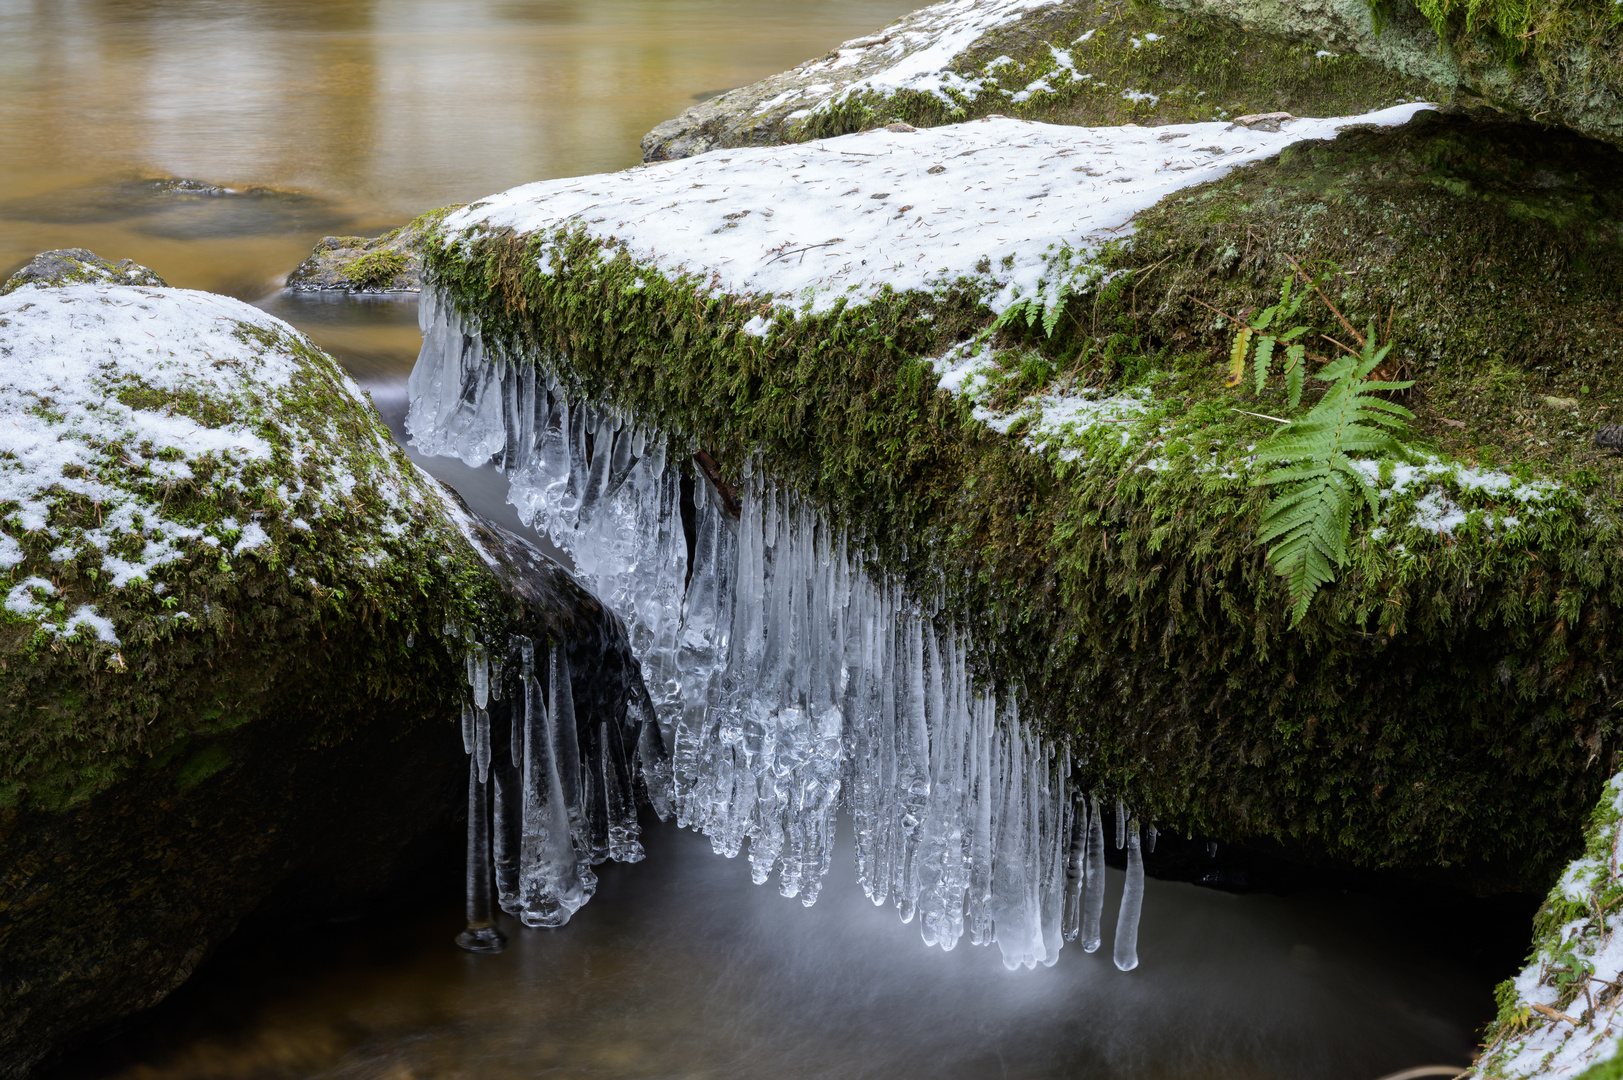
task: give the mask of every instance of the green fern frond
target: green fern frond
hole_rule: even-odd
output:
[[[1372,327],[1361,354],[1336,358],[1313,376],[1329,385],[1322,397],[1306,414],[1284,426],[1257,448],[1256,465],[1275,467],[1252,482],[1278,491],[1265,510],[1259,525],[1258,542],[1271,544],[1266,557],[1276,573],[1285,578],[1291,599],[1291,626],[1299,625],[1318,589],[1334,581],[1335,572],[1346,564],[1353,516],[1361,498],[1372,515],[1378,512],[1377,491],[1350,456],[1406,458],[1401,437],[1413,415],[1407,408],[1377,396],[1380,392],[1405,389],[1413,383],[1368,379],[1390,351],[1390,344],[1376,347]]]

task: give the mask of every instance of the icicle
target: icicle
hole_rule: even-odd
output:
[[[465,703],[462,710],[461,723],[462,742],[465,753],[470,755],[474,753],[475,748],[476,728],[474,706]]]
[[[483,646],[475,645],[468,653],[469,673],[469,682],[472,689],[474,705],[482,711],[488,707],[490,686],[489,679],[489,668],[486,650]]]
[[[1206,843],[1208,858],[1216,858],[1218,847],[1217,841],[1213,840]]]
[[[481,953],[498,953],[506,947],[506,937],[496,925],[492,897],[492,880],[490,810],[487,785],[480,776],[478,767],[470,759],[466,878],[466,909],[467,925],[457,938],[457,944],[465,950]]]
[[[1086,872],[1081,931],[1081,941],[1084,951],[1091,953],[1097,950],[1101,943],[1101,924],[1105,895],[1105,843],[1101,813],[1096,795],[1090,796],[1088,816],[1090,823],[1087,843]]]
[[[1156,827],[1152,825],[1146,829],[1146,835],[1145,852],[1150,854],[1154,852],[1158,836],[1158,831]]]
[[[1065,905],[1062,923],[1064,940],[1075,941],[1080,933],[1082,913],[1082,887],[1085,874],[1085,866],[1089,820],[1085,803],[1077,803],[1073,815],[1067,852]]]
[[[1138,823],[1134,821],[1128,831],[1126,878],[1116,930],[1113,961],[1120,971],[1130,971],[1138,966],[1137,941],[1144,887],[1144,871],[1140,847],[1140,835]]]
[[[569,761],[561,749],[562,740],[555,716],[560,703],[571,698],[566,684],[562,694],[558,693],[559,675],[555,667],[551,674],[553,709],[543,705],[541,688],[534,677],[525,677],[525,713],[522,838],[520,854],[520,919],[532,927],[560,927],[589,899],[588,868],[583,868],[575,847],[563,777],[579,767],[559,768],[560,761]]]
[[[490,716],[484,708],[477,708],[475,712],[475,759],[479,782],[486,783],[491,759],[490,730]]]
[[[595,889],[593,862],[642,858],[634,798],[641,789],[657,813],[704,832],[724,856],[748,853],[753,878],[811,905],[829,869],[835,816],[843,806],[852,816],[857,879],[874,903],[894,903],[903,921],[917,920],[923,940],[949,950],[966,935],[978,945],[996,941],[1010,965],[1051,964],[1066,940],[1097,950],[1104,899],[1105,813],[1076,797],[1069,752],[1044,740],[1020,720],[1015,699],[971,675],[970,643],[939,622],[948,604],[941,583],[911,596],[873,570],[869,543],[834,529],[811,504],[772,482],[755,460],[735,466],[736,504],[687,460],[695,447],[670,439],[618,405],[567,400],[555,358],[495,352],[445,297],[430,290],[421,303],[424,348],[411,379],[409,428],[421,451],[481,460],[495,456],[521,520],[551,538],[572,560],[577,577],[622,622],[648,696],[612,715],[583,693],[577,717],[568,655],[558,646],[538,665],[532,643],[517,639],[495,656],[447,622],[446,639],[465,638],[471,703],[464,715],[464,740],[476,776],[490,776],[497,898],[531,925],[561,925]],[[1155,847],[1156,830],[1129,835],[1126,808],[1117,802],[1115,832],[1131,863]],[[683,488],[692,490],[692,527],[684,528]]]

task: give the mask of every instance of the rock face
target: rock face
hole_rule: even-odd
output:
[[[1442,62],[1390,70],[1355,55],[1328,52],[1297,34],[1254,32],[1226,18],[1111,0],[1068,0],[1034,3],[1017,0],[949,0],[914,13],[871,36],[846,42],[826,56],[697,105],[651,131],[642,142],[644,161],[674,159],[725,147],[773,144],[859,131],[897,120],[929,126],[996,113],[1077,125],[1180,123],[1286,110],[1297,115],[1328,116],[1363,112],[1408,100],[1435,100],[1452,92],[1452,69]]]
[[[1407,100],[1446,101],[1475,95],[1500,108],[1614,143],[1623,141],[1623,71],[1614,60],[1623,32],[1607,14],[1549,6],[1528,14],[1522,33],[1505,34],[1442,3],[1386,5],[1378,25],[1364,0],[1167,0],[1157,7],[1098,0],[945,0],[794,69],[695,106],[651,131],[642,142],[644,161],[668,160],[721,148],[790,142],[868,129],[895,120],[927,126],[996,113],[1074,124],[1172,123],[1281,110],[1312,116],[1347,114]]]
[[[1495,26],[1494,5],[1469,18],[1452,3],[1401,3],[1385,6],[1378,26],[1369,5],[1357,0],[1165,0],[1168,8],[1227,21],[1244,28],[1320,44],[1325,49],[1352,51],[1394,71],[1425,78],[1441,86],[1457,86],[1511,112],[1616,144],[1623,142],[1623,70],[1616,59],[1623,32],[1613,14],[1581,5],[1554,3],[1522,6],[1519,17]]]
[[[415,292],[421,288],[421,262],[420,243],[425,229],[455,208],[446,208],[424,214],[406,225],[378,237],[326,236],[316,246],[309,257],[288,275],[286,286],[293,291],[394,292]]]
[[[265,924],[375,900],[452,841],[468,777],[457,728],[465,673],[461,642],[519,627],[612,660],[624,634],[577,585],[518,540],[472,518],[454,497],[408,462],[360,392],[334,362],[285,324],[233,299],[163,287],[148,271],[73,251],[44,256],[8,283],[0,305],[0,713],[0,1077],[22,1077],[71,1038],[156,1003],[246,917]]]

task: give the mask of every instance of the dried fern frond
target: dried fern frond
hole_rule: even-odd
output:
[[[1413,383],[1369,379],[1391,348],[1390,343],[1376,348],[1373,324],[1360,353],[1336,358],[1313,376],[1331,386],[1307,413],[1282,428],[1258,447],[1256,461],[1259,466],[1279,466],[1254,481],[1254,485],[1281,489],[1265,510],[1259,526],[1258,542],[1271,544],[1267,557],[1275,572],[1286,578],[1292,603],[1291,626],[1299,625],[1318,589],[1334,580],[1335,572],[1346,564],[1352,520],[1361,498],[1373,515],[1378,509],[1376,489],[1354,465],[1351,455],[1404,458],[1408,455],[1400,439],[1414,413],[1377,395],[1381,392],[1406,389]]]

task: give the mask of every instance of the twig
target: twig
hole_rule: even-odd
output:
[[[1248,325],[1241,320],[1193,296],[1189,296],[1188,298],[1198,304],[1231,321],[1243,328],[1249,328]]]
[[[769,265],[779,259],[784,258],[791,254],[803,253],[810,250],[843,242],[844,238],[834,238],[829,241],[789,250],[780,253],[767,261],[765,265]]]
[[[1345,317],[1341,312],[1322,290],[1315,279],[1308,275],[1292,256],[1286,253],[1285,258],[1302,277],[1324,301],[1333,313],[1342,324],[1363,347],[1366,343],[1366,339]]]
[[[735,519],[741,518],[742,505],[736,490],[723,479],[719,467],[712,456],[703,450],[693,453],[693,459],[699,466],[721,497],[727,512]]]
[[[1551,1019],[1564,1021],[1575,1027],[1579,1026],[1579,1022],[1565,1013],[1537,1002],[1529,1004],[1533,1010]]]
[[[1281,424],[1288,424],[1292,421],[1264,414],[1262,414],[1236,408],[1230,410],[1241,414],[1272,421]]]
[[[1361,355],[1356,351],[1338,340],[1321,333],[1321,337],[1342,349],[1355,356]]]

